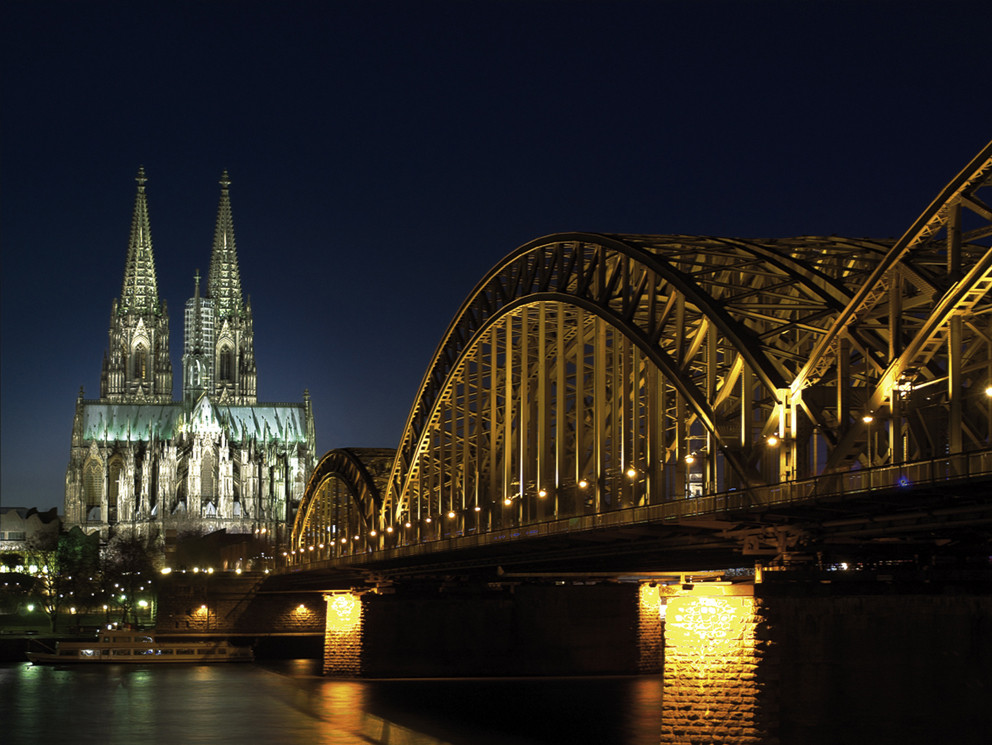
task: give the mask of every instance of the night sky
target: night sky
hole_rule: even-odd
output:
[[[0,293],[2,297],[2,505],[62,508],[74,405],[80,387],[97,399],[112,300],[120,295],[138,167],[145,167],[159,291],[169,306],[175,396],[181,388],[182,307],[193,290],[193,273],[208,271],[221,172],[228,168],[243,289],[253,302],[259,402],[299,401],[308,387],[314,400],[318,455],[338,447],[395,447],[436,345],[461,303],[482,276],[514,248],[539,236],[564,231],[675,233],[752,237],[828,234],[882,238],[899,236],[952,177],[992,138],[992,2],[724,2],[657,0],[646,2],[375,2],[54,2],[6,0],[0,10]]]

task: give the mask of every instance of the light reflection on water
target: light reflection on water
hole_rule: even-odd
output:
[[[406,745],[548,745],[559,743],[615,743],[619,745],[657,745],[660,731],[661,678],[352,681],[321,678],[314,660],[294,660],[267,665],[169,666],[116,666],[55,668],[27,663],[0,665],[0,739],[7,745],[51,745],[83,743],[161,745],[240,742],[327,745],[386,743]]]

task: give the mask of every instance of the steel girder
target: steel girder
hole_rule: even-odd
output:
[[[817,343],[889,247],[879,242],[826,238],[744,241],[701,237],[562,234],[540,239],[518,249],[487,275],[463,305],[436,352],[408,421],[384,498],[382,524],[458,518],[457,530],[480,530],[533,518],[549,510],[558,516],[682,497],[698,488],[716,490],[777,481],[795,473],[797,457],[810,449],[789,438],[788,386]],[[581,499],[573,492],[562,512],[562,490],[575,490],[583,479],[589,484]],[[620,476],[629,469],[640,484],[636,498]],[[539,465],[557,452],[554,478]],[[765,437],[775,434],[786,444],[770,450]],[[513,516],[508,518],[500,507],[508,498]],[[556,495],[557,501],[541,502],[540,492]],[[554,400],[539,400],[554,390]]]
[[[840,390],[845,379],[858,378],[866,390],[857,411],[840,405],[832,428],[836,440],[825,468],[836,471],[857,456],[872,466],[959,453],[989,444],[992,361],[989,290],[992,285],[992,208],[988,197],[992,189],[992,146],[990,142],[938,195],[900,239],[889,250],[819,342],[791,385],[792,401],[801,401],[811,387],[833,386]],[[888,340],[886,354],[877,360],[850,350],[867,347],[867,338]]]
[[[411,409],[391,471],[374,498],[346,468],[324,469],[300,514],[317,515],[330,473],[353,486],[344,489],[372,547],[503,528],[558,517],[576,516],[795,479],[987,446],[992,436],[992,398],[983,394],[992,379],[992,314],[987,291],[992,282],[992,212],[982,195],[992,170],[991,144],[946,188],[898,242],[811,237],[751,241],[689,236],[558,234],[539,239],[517,249],[486,275],[464,302],[437,349]],[[293,545],[304,546],[307,526],[320,522],[298,516]],[[350,534],[353,519],[333,529]]]
[[[290,549],[294,553],[308,552],[319,557],[334,556],[366,550],[376,537],[374,532],[381,509],[381,491],[395,454],[392,449],[368,449],[356,448],[330,451],[320,461],[311,475],[295,518]]]

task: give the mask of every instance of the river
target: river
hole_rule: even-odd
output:
[[[0,739],[7,745],[51,745],[89,743],[105,745],[196,745],[209,743],[339,745],[386,743],[395,745],[543,745],[594,743],[598,745],[655,745],[659,742],[662,686],[660,676],[602,678],[411,680],[337,680],[319,676],[316,660],[294,660],[264,664],[197,666],[145,666],[51,667],[20,663],[0,664]]]

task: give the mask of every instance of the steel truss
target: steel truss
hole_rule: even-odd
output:
[[[810,237],[755,241],[687,236],[557,234],[531,242],[508,256],[485,277],[463,304],[434,355],[406,424],[388,479],[380,484],[358,484],[343,460],[314,474],[294,535],[294,548],[308,550],[314,535],[331,532],[371,548],[495,530],[785,482],[985,448],[992,442],[992,333],[987,289],[992,282],[992,211],[980,195],[992,173],[992,143],[950,184],[899,242]],[[336,552],[356,550],[347,540]]]

